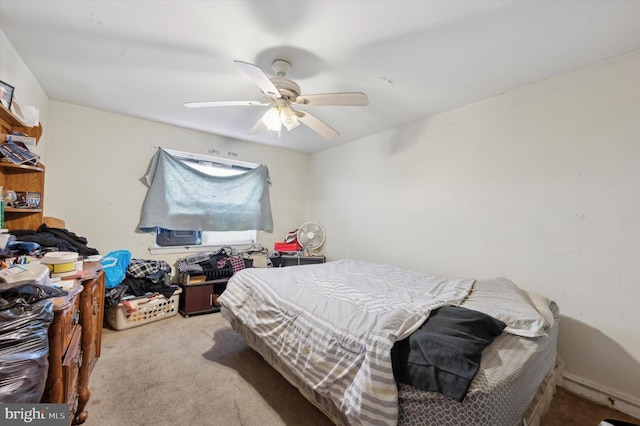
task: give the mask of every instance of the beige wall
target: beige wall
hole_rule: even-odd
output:
[[[147,188],[140,180],[146,173],[151,159],[159,147],[225,157],[268,165],[271,180],[270,195],[274,221],[274,233],[258,233],[259,244],[272,249],[274,241],[281,241],[289,230],[296,228],[304,219],[306,193],[306,167],[308,155],[184,129],[54,101],[51,100],[46,180],[46,214],[65,219],[70,230],[89,239],[89,246],[97,248],[103,255],[113,250],[125,249],[131,251],[134,258],[154,259],[160,258],[172,264],[185,254],[151,255],[148,250],[153,241],[153,234],[135,232]],[[237,157],[228,157],[229,152],[237,153]],[[216,150],[221,154],[210,154],[210,150]]]
[[[308,206],[309,217],[322,221],[327,229],[326,254],[330,259],[350,257],[396,264],[416,270],[442,275],[482,278],[505,276],[527,289],[545,294],[558,302],[562,314],[559,348],[569,373],[640,400],[640,191],[640,52],[560,76],[313,155],[311,163],[313,196]]]

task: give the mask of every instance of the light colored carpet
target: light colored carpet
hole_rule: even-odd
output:
[[[219,313],[184,318],[180,315],[127,330],[117,331],[107,328],[103,329],[102,353],[91,376],[89,386],[91,397],[87,406],[89,414],[86,426],[183,426],[282,426],[329,426],[333,423],[304,398],[278,373],[272,368],[235,333]],[[552,402],[550,412],[542,418],[541,425],[579,426],[597,423],[594,419],[613,418],[640,423],[608,407],[598,405],[560,389],[559,394]]]
[[[273,369],[234,332],[220,313],[186,317],[179,315],[126,330],[117,331],[104,327],[101,356],[92,373],[89,384],[91,396],[87,406],[89,416],[85,426],[169,425],[209,426],[214,425],[272,426],[285,425],[329,426],[333,423],[300,395],[298,391]]]

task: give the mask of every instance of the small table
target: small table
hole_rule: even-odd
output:
[[[199,283],[194,283],[190,282],[189,284],[178,283],[182,290],[182,294],[179,300],[179,312],[183,317],[187,318],[192,315],[220,312],[220,306],[217,302],[217,298],[226,288],[229,278],[221,278],[214,280],[206,281]]]

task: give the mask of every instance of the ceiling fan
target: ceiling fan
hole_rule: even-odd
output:
[[[254,134],[265,129],[280,132],[283,126],[288,130],[292,130],[301,123],[305,125],[326,139],[332,140],[339,135],[337,131],[315,116],[305,111],[292,108],[292,106],[368,106],[368,98],[364,93],[358,92],[324,93],[320,94],[302,95],[299,85],[285,76],[290,68],[290,63],[281,59],[277,59],[271,64],[277,76],[270,77],[260,68],[256,65],[240,61],[233,61],[237,66],[254,81],[261,90],[264,99],[260,101],[214,101],[188,102],[183,105],[189,108],[238,106],[271,106],[266,112],[250,130],[248,134]]]

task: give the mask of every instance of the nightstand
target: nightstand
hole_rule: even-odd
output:
[[[205,281],[200,283],[178,284],[182,290],[182,294],[179,300],[179,312],[183,317],[187,318],[192,315],[220,312],[220,307],[217,302],[217,298],[226,288],[229,278],[222,278],[220,279]]]

